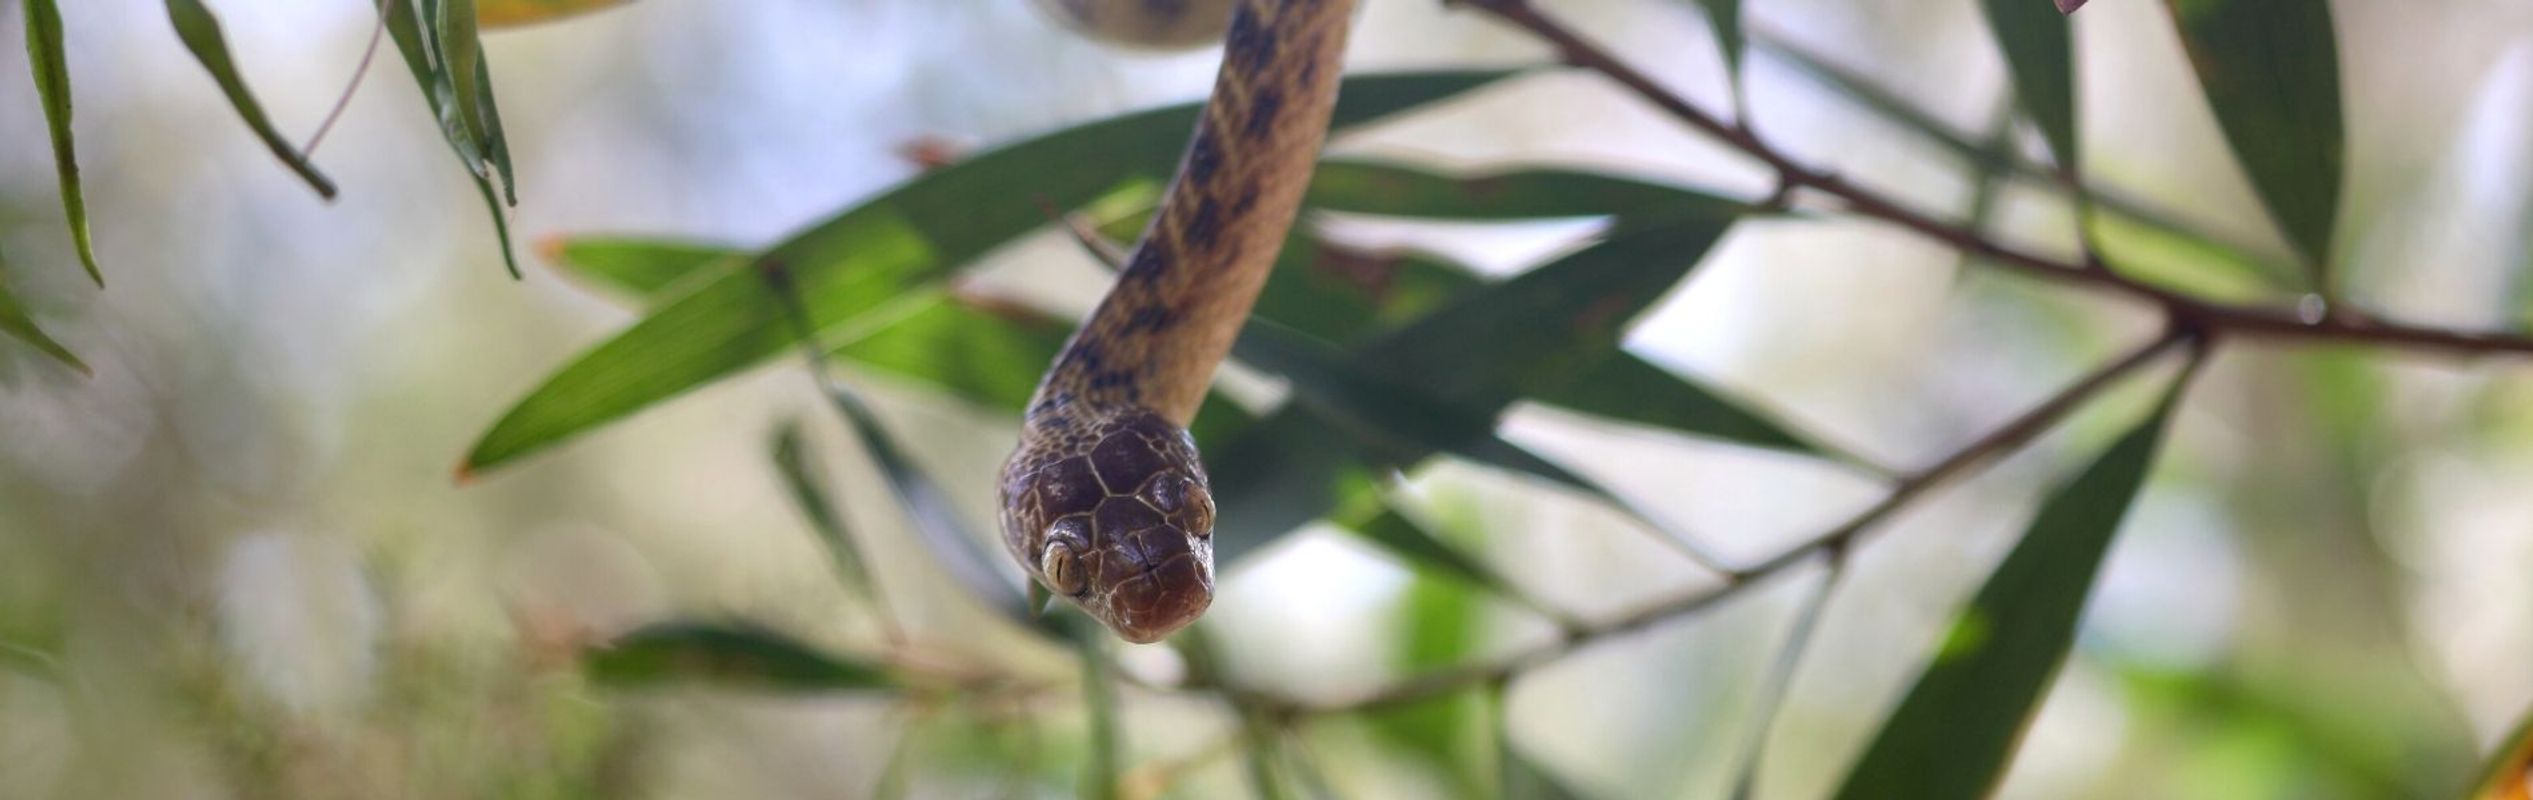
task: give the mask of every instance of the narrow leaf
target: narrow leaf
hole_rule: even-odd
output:
[[[217,18],[198,0],[165,0],[165,7],[179,37],[215,81],[240,116],[273,154],[328,201],[337,195],[336,186],[275,128],[244,81],[232,58]]]
[[[459,104],[457,83],[447,69],[447,54],[443,52],[436,24],[425,24],[440,18],[439,0],[391,0],[385,4],[386,25],[446,141],[468,173],[490,213],[506,269],[515,278],[521,274],[512,244],[503,192],[507,192],[515,205],[515,187],[498,189],[492,184],[497,165],[487,161],[487,146],[500,147],[498,172],[508,181],[506,141],[481,142],[469,126],[465,110]],[[488,84],[478,58],[477,84]],[[489,112],[492,106],[486,93],[482,110]]]
[[[1197,112],[1195,105],[1184,105],[1085,125],[1001,148],[916,177],[911,182],[792,237],[759,257],[758,269],[789,272],[811,320],[822,336],[850,338],[875,328],[867,318],[914,288],[935,282],[986,251],[1044,223],[1042,204],[1072,208],[1129,181],[1162,181],[1174,164]],[[487,470],[756,363],[786,347],[792,337],[754,275],[732,274],[683,297],[563,368],[513,408],[483,436],[466,460],[464,470]],[[1477,88],[1510,73],[1458,71],[1349,78],[1335,113],[1340,129]]]
[[[1984,0],[1986,21],[2005,55],[2018,104],[2047,140],[2061,169],[2075,170],[2080,157],[2077,140],[2076,93],[2070,23],[2063,14],[2034,0]]]
[[[1696,0],[1706,13],[1726,66],[1727,79],[1734,87],[1736,98],[1740,95],[1740,83],[1745,45],[1745,38],[1742,26],[1741,0]]]
[[[1707,208],[1726,215],[1739,204],[1685,188],[1606,174],[1564,169],[1534,169],[1451,176],[1400,163],[1334,159],[1321,163],[1305,201],[1313,208],[1366,214],[1472,220],[1508,220],[1600,216],[1657,209]]]
[[[893,683],[879,666],[823,651],[776,632],[742,624],[673,622],[646,626],[584,654],[584,671],[596,684],[620,688],[636,688],[685,683],[780,691],[838,691],[884,689]]]
[[[858,398],[831,385],[826,392],[835,408],[843,415],[883,474],[896,497],[938,565],[972,597],[1022,627],[1038,627],[1039,622],[1020,589],[994,565],[995,554],[989,553],[958,513],[948,494],[908,457],[894,438]]]
[[[2319,270],[2329,259],[2342,188],[2345,140],[2338,57],[2331,11],[2326,0],[2166,0],[2206,97],[2236,155],[2271,214],[2312,267]]]
[[[479,25],[486,28],[511,27],[536,23],[608,8],[624,4],[628,0],[476,0],[476,14]]]
[[[1929,666],[1846,778],[1839,798],[1974,798],[1986,796],[2003,776],[2020,735],[2070,647],[2082,609],[2101,562],[2147,474],[2173,406],[2186,382],[2186,372],[2155,413],[2135,426],[2081,474],[2049,496],[2019,542],[1957,619]]]
[[[1434,533],[1418,522],[1384,503],[1377,506],[1378,512],[1359,522],[1340,523],[1347,529],[1409,564],[1460,580],[1471,585],[1486,588],[1501,594],[1518,597],[1511,587],[1467,556],[1445,543]]]
[[[93,248],[72,129],[73,101],[64,43],[63,26],[56,0],[24,0],[25,35],[30,67],[47,123],[59,184],[59,194],[77,253],[92,280],[102,287],[102,274]]]
[[[791,421],[779,428],[771,450],[771,457],[795,506],[825,546],[839,574],[849,588],[867,600],[876,600],[878,587],[872,578],[865,558],[827,490],[825,478],[799,424]]]
[[[543,240],[539,249],[544,259],[562,269],[567,276],[585,280],[602,289],[648,306],[656,305],[677,284],[710,268],[715,261],[728,260],[733,268],[747,257],[746,252],[734,246],[679,240],[629,237],[577,236]]]
[[[40,328],[8,287],[5,279],[6,259],[0,257],[0,331],[85,374],[91,374],[92,370],[72,352]]]

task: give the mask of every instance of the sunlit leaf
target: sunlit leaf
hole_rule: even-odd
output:
[[[1196,105],[1184,105],[1081,126],[987,152],[935,170],[782,242],[760,256],[757,268],[788,272],[819,335],[845,340],[877,329],[869,318],[912,289],[938,280],[992,248],[1045,223],[1042,208],[1078,206],[1127,181],[1165,179],[1194,123]],[[476,472],[499,465],[761,361],[786,347],[793,338],[755,275],[733,273],[684,296],[563,368],[509,411],[473,448],[462,469]],[[1348,127],[1475,88],[1510,73],[1495,71],[1364,76],[1347,80],[1336,113],[1336,127]]]
[[[674,684],[698,684],[781,691],[839,691],[885,689],[893,683],[879,666],[824,651],[786,636],[750,625],[695,622],[673,622],[648,625],[584,654],[584,671],[596,684],[622,688],[647,687]]]
[[[93,250],[72,127],[74,105],[64,45],[63,27],[56,0],[23,0],[25,35],[30,68],[47,123],[59,184],[58,191],[77,253],[92,280],[102,287],[102,274]]]
[[[2511,736],[2502,742],[2488,763],[2473,800],[2533,800],[2533,715],[2528,715]]]
[[[492,28],[525,25],[608,8],[624,4],[628,0],[476,0],[476,17],[481,27]]]
[[[2331,10],[2326,0],[2166,0],[2205,94],[2237,158],[2278,224],[2316,270],[2328,261],[2342,189],[2345,140],[2338,55]]]
[[[486,142],[468,122],[470,112],[461,104],[458,84],[450,70],[437,22],[442,12],[441,0],[392,0],[385,4],[386,25],[446,141],[458,157],[490,213],[506,268],[515,278],[521,274],[511,243],[505,193],[515,205],[515,186],[509,185],[509,169],[506,141],[498,136],[498,117],[487,91],[480,93],[482,103],[474,113],[490,124],[495,138]],[[479,56],[474,62],[472,85],[489,86],[488,73]],[[493,185],[497,172],[506,184],[499,189]]]
[[[2040,129],[2060,167],[2074,171],[2080,158],[2077,141],[2076,92],[2070,23],[2062,13],[2033,0],[1984,0],[1985,16],[2010,68],[2015,97],[2026,116]]]
[[[544,259],[562,269],[566,275],[586,280],[601,290],[617,293],[648,307],[675,296],[673,286],[707,271],[716,260],[730,260],[732,270],[748,256],[743,249],[722,244],[644,237],[574,236],[544,240],[539,249]]]
[[[2001,779],[2021,733],[2067,653],[2100,564],[2143,482],[2184,381],[2176,381],[2161,407],[2123,436],[2085,471],[2050,495],[2020,540],[1954,622],[1933,660],[1846,778],[1839,798],[1974,798],[1986,796]]]
[[[771,451],[771,458],[795,506],[825,546],[840,576],[851,590],[861,594],[867,600],[874,599],[878,590],[859,546],[845,526],[844,519],[826,488],[827,483],[815,455],[797,421],[778,428]]]
[[[183,43],[215,81],[234,109],[272,153],[327,200],[333,199],[337,192],[335,185],[275,128],[245,82],[234,62],[217,19],[199,0],[165,0],[165,6],[171,22]]]
[[[7,286],[5,257],[0,257],[0,331],[85,374],[90,373],[91,369],[73,353],[38,326],[21,303]]]

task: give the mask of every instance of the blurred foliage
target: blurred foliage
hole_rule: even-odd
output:
[[[388,654],[368,714],[337,724],[248,691],[209,645],[170,651],[190,727],[215,732],[217,772],[248,796],[334,795],[340,775],[385,768],[418,796],[621,796],[640,782],[642,753],[680,699],[715,693],[838,694],[887,708],[868,781],[828,793],[1156,797],[1242,784],[1259,797],[1370,796],[1349,765],[1373,759],[1442,797],[1580,798],[1546,752],[1526,752],[1509,689],[1539,666],[1729,597],[1826,549],[1833,568],[1763,685],[1768,693],[1814,690],[1796,679],[1854,541],[1956,469],[2001,458],[2055,428],[2145,358],[2044,401],[2030,430],[2008,426],[1923,472],[1896,472],[1833,445],[1755,400],[1631,353],[1628,336],[1738,229],[1874,213],[1794,204],[1793,187],[1758,204],[1598,167],[1452,170],[1402,158],[1330,157],[1232,358],[1282,390],[1275,403],[1227,388],[1209,399],[1193,432],[1212,463],[1222,569],[1244,566],[1296,530],[1332,526],[1403,566],[1371,659],[1391,681],[1326,698],[1252,686],[1210,624],[1161,649],[1122,649],[1086,618],[1027,598],[968,509],[874,398],[908,390],[1005,423],[1015,419],[1073,323],[1051,307],[977,288],[980,264],[1079,215],[1087,236],[1129,237],[1146,225],[1200,106],[1182,104],[1077,124],[943,163],[762,247],[658,235],[558,236],[540,250],[563,274],[634,309],[634,324],[560,366],[480,433],[459,474],[479,478],[797,349],[859,459],[818,446],[819,424],[787,419],[764,438],[767,473],[822,550],[843,598],[881,631],[874,641],[796,625],[839,609],[810,609],[780,624],[689,611],[606,635],[521,615],[515,658],[418,649]],[[2035,190],[2067,207],[2080,250],[2129,279],[2215,302],[2276,303],[2307,287],[2332,290],[2348,156],[2340,31],[2320,0],[2171,0],[2165,5],[2233,158],[2308,272],[2300,277],[2195,219],[2077,177],[2084,154],[2074,23],[2034,1],[1998,0],[1979,6],[2007,73],[2009,112],[2038,132],[2054,168],[2025,156],[2002,115],[1995,131],[1967,134],[1872,79],[1749,24],[1737,0],[1700,0],[1743,121],[1751,60],[1770,58],[1969,169],[1969,234],[1983,234],[2010,189]],[[1957,798],[1996,795],[2061,672],[2087,648],[2079,623],[2206,351],[2199,350],[2150,411],[2053,490],[1948,622],[1923,664],[1834,784],[1839,797]],[[2391,797],[2447,790],[2461,736],[2373,709],[2402,696],[2338,699],[2266,681],[2259,665],[2222,663],[2198,670],[2109,662],[2138,741],[2166,738],[2174,774],[2136,783],[2243,797]],[[1847,525],[1756,564],[1736,564],[1634,495],[1507,436],[1506,420],[1531,403],[1622,430],[1684,435],[1842,473],[1890,479],[1892,494]],[[1705,591],[1613,615],[1572,612],[1535,589],[1478,500],[1415,503],[1407,476],[1438,461],[1479,468],[1618,518],[1690,562]],[[488,212],[510,273],[517,172],[479,30],[542,22],[615,5],[622,0],[387,0],[380,21]],[[2399,386],[2360,354],[2335,351],[2292,363],[2306,401],[2298,440],[2343,495],[2368,488]],[[1448,253],[1352,244],[1331,219],[1502,226],[1585,220],[1590,232],[1500,280]],[[28,55],[76,257],[101,286],[72,126],[72,87],[56,0],[23,0]],[[336,187],[266,116],[212,10],[197,0],[165,0],[177,36],[260,142],[324,198]],[[1349,75],[1336,118],[1341,133],[1487,91],[1524,70],[1463,70]],[[890,596],[889,574],[938,575],[986,614],[971,631],[926,630],[936,610]],[[0,678],[68,692],[82,679],[51,643],[0,642]],[[84,373],[89,369],[8,290],[18,263],[0,262],[0,332]],[[2481,800],[2527,797],[2533,728],[2499,743],[2476,786]],[[856,526],[847,479],[874,481],[911,538]],[[2280,511],[2339,518],[2317,536],[2381,562],[2357,509]],[[1738,791],[1746,795],[1772,753],[1765,733],[1791,712],[1763,701]],[[323,765],[302,756],[344,740],[382,751]],[[2206,331],[2175,323],[2155,345],[2211,346]],[[492,686],[488,718],[456,688]],[[1372,751],[1326,758],[1349,735]],[[1538,631],[1514,637],[1505,605]],[[1483,9],[1528,9],[1516,0],[1472,0]]]

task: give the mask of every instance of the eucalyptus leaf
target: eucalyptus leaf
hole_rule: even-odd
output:
[[[1069,129],[998,149],[917,176],[908,183],[791,237],[760,255],[754,271],[779,271],[789,274],[811,323],[821,336],[849,340],[878,328],[871,318],[913,289],[935,283],[988,250],[1044,224],[1044,206],[1069,207],[1090,201],[1123,183],[1166,179],[1193,125],[1198,106],[1191,104],[1140,113]],[[488,470],[764,360],[784,348],[793,338],[754,274],[731,274],[685,295],[557,372],[515,406],[483,436],[464,462],[463,472]],[[1340,130],[1480,87],[1511,73],[1494,71],[1396,74],[1350,78],[1343,89],[1333,124]]]
[[[217,18],[198,0],[165,0],[166,12],[180,39],[210,75],[246,124],[276,157],[327,200],[331,200],[338,194],[335,185],[310,162],[305,154],[287,140],[273,124],[245,82],[234,61]]]
[[[2005,55],[2018,104],[2047,140],[2061,168],[2075,172],[2079,160],[2076,91],[2071,25],[2067,18],[2055,9],[2030,0],[1984,0],[1986,21]]]
[[[845,524],[843,517],[828,491],[825,477],[818,467],[818,458],[797,421],[780,426],[775,436],[770,456],[794,505],[826,548],[839,576],[850,589],[869,601],[877,601],[878,584],[872,578],[867,559]]]
[[[477,105],[464,104],[456,76],[452,74],[442,34],[443,0],[390,0],[383,6],[386,26],[444,137],[471,179],[491,215],[505,267],[514,278],[522,275],[512,245],[505,195],[513,206],[516,201],[505,137],[499,134],[498,117],[490,96],[488,71],[477,50],[468,84],[479,88]],[[496,174],[503,180],[504,187],[493,186]],[[478,124],[490,129],[479,137]]]
[[[58,191],[76,251],[92,281],[102,286],[102,274],[94,251],[72,128],[74,103],[65,50],[63,26],[56,0],[23,0],[26,43],[30,68],[46,120],[58,179]],[[8,330],[26,338],[14,325]]]
[[[782,634],[750,625],[703,622],[669,622],[645,626],[583,655],[583,670],[595,684],[619,688],[635,688],[677,684],[700,684],[779,691],[842,691],[887,689],[894,683],[879,665],[823,651]]]
[[[2236,156],[2275,220],[2317,272],[2329,260],[2344,179],[2345,140],[2338,52],[2331,11],[2327,0],[2165,0],[2206,96]]]
[[[2002,778],[2021,734],[2071,646],[2081,612],[2104,557],[2146,477],[2175,402],[2188,381],[2186,372],[2154,413],[2134,426],[2082,473],[2050,495],[2017,544],[1955,620],[1933,660],[1846,777],[1838,798],[1975,798],[1987,796]]]
[[[1524,169],[1454,176],[1395,162],[1342,159],[1324,160],[1313,178],[1305,203],[1315,209],[1379,215],[1464,220],[1518,220],[1571,217],[1593,217],[1658,209],[1695,207],[1720,210],[1737,206],[1729,201],[1682,187],[1608,174],[1566,169]]]
[[[71,351],[41,328],[6,284],[6,257],[0,257],[0,332],[17,339],[60,362],[84,374],[91,374],[92,370]]]

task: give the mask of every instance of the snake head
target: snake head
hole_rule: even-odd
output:
[[[1155,642],[1195,620],[1209,607],[1213,592],[1213,504],[1207,479],[1188,433],[1147,410],[1131,409],[1087,425],[1084,435],[1028,435],[1005,469],[1003,486],[1005,543],[1032,578],[1128,640],[1141,643]]]

